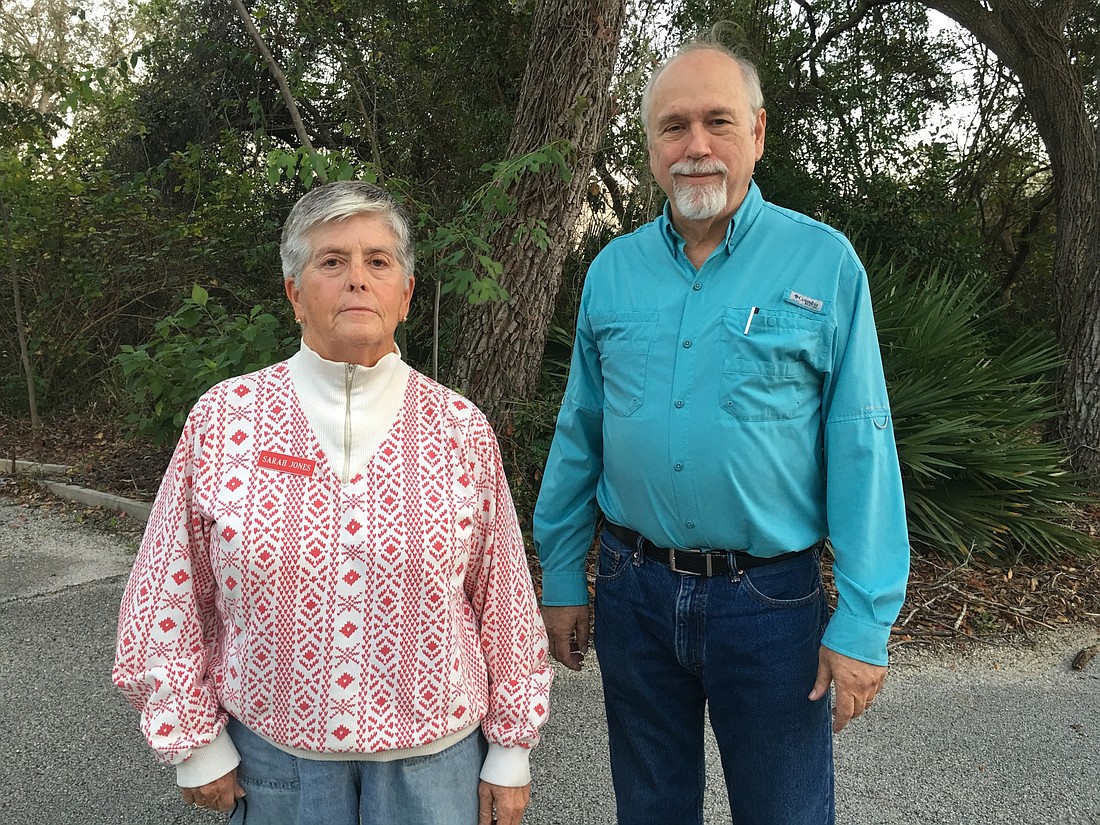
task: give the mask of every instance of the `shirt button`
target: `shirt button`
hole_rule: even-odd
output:
[[[683,347],[685,348],[689,348],[693,345],[692,344],[691,340],[685,340],[683,343]]]
[[[683,464],[681,463],[677,463],[674,465],[674,469],[679,472],[683,470]]]
[[[693,284],[692,288],[694,291],[698,291],[702,289],[701,283],[697,282]]]
[[[683,400],[676,400],[675,403],[675,407],[680,408],[681,408],[685,405]]]
[[[685,526],[690,529],[694,529],[695,528],[695,524],[694,522],[689,520],[685,522]]]

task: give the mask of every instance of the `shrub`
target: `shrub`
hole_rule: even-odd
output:
[[[1048,559],[1065,553],[1096,554],[1100,548],[1094,540],[1068,526],[1075,503],[1094,500],[1083,479],[1067,471],[1061,444],[1042,439],[1042,425],[1057,413],[1050,377],[1060,360],[1050,337],[1038,333],[1024,334],[998,352],[991,345],[997,311],[988,306],[993,291],[981,277],[960,277],[937,271],[921,272],[870,257],[868,265],[904,480],[910,535],[915,544],[957,560],[974,551],[1009,561],[1022,553]]]
[[[205,289],[197,284],[176,312],[156,323],[154,340],[136,347],[125,345],[116,357],[136,408],[126,419],[142,434],[150,436],[159,443],[170,443],[176,439],[192,406],[205,391],[219,381],[267,366],[290,354],[298,341],[298,332],[289,333],[279,319],[256,306],[248,313],[230,316],[224,307],[212,300]]]

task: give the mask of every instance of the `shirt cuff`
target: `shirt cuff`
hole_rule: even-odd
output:
[[[543,570],[542,585],[542,604],[548,606],[570,606],[587,605],[589,601],[587,577],[583,569],[579,572],[550,572]]]
[[[531,783],[531,777],[529,761],[530,749],[516,746],[510,748],[490,743],[488,752],[480,773],[480,779],[491,784],[507,787],[522,787]]]
[[[879,666],[887,666],[889,659],[887,649],[891,627],[863,622],[848,614],[838,612],[829,620],[822,642],[823,646],[850,658]]]
[[[239,754],[226,730],[223,729],[211,743],[194,749],[185,761],[176,765],[177,786],[187,788],[197,788],[221,778],[238,766],[241,760]]]

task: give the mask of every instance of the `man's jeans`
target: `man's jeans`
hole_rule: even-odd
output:
[[[438,754],[386,762],[353,760],[343,761],[302,759],[283,752],[231,717],[227,729],[242,758],[237,779],[246,793],[230,816],[229,825],[416,825],[476,825],[478,818],[479,775],[488,746],[479,730]]]
[[[709,705],[710,720],[720,751],[733,820],[736,825],[832,825],[834,813],[830,696],[813,703],[808,698],[816,677],[819,647],[829,611],[820,578],[819,558],[813,553],[728,576],[704,577],[678,574],[606,531],[602,532],[595,601],[595,641],[603,680],[619,825],[701,825],[704,782],[704,709]]]

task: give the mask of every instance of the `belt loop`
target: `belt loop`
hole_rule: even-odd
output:
[[[732,582],[739,582],[744,574],[744,571],[739,564],[737,558],[738,554],[736,550],[730,550],[728,554],[729,577]]]

